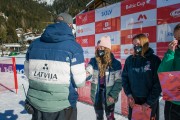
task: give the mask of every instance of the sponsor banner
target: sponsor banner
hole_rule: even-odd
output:
[[[95,32],[96,34],[101,33],[110,32],[115,31],[119,31],[120,29],[120,17],[116,17],[116,18],[109,19],[101,21],[95,23],[95,30],[96,28]]]
[[[180,3],[180,1],[178,0],[157,0],[157,8],[165,6],[167,6]]]
[[[76,37],[76,41],[83,47],[88,47],[95,46],[95,35],[87,35],[89,36]]]
[[[95,21],[99,21],[112,18],[119,17],[120,15],[120,3],[118,3],[105,7],[98,9],[95,10]]]
[[[86,68],[89,62],[90,62],[90,58],[85,58],[85,62],[84,60],[85,64]]]
[[[83,47],[84,54],[84,58],[91,58],[95,56],[95,47]]]
[[[122,69],[123,69],[126,59],[121,59]]]
[[[139,12],[148,10],[156,8],[156,0],[126,0],[122,2],[121,5],[121,14],[122,16],[125,15]]]
[[[80,25],[82,26],[77,26],[77,28],[76,37],[90,35],[95,34],[95,23],[89,23],[91,24]]]
[[[110,32],[106,33],[96,34],[95,39],[95,45],[97,45],[97,43],[100,39],[102,36],[106,35],[110,36],[111,40],[111,44],[114,45],[120,45],[120,31],[116,31],[114,32]]]
[[[166,24],[158,25],[157,28],[157,42],[167,42],[171,41],[175,39],[174,36],[173,32],[174,28],[178,23],[174,23],[170,24]]]
[[[12,64],[1,64],[0,62],[0,72],[6,72],[13,73],[13,69],[14,69]],[[24,65],[22,64],[16,64],[16,70],[17,74],[24,74]]]
[[[140,28],[151,26],[155,26],[156,24],[156,13],[157,13],[156,9],[154,9],[150,10],[141,12],[128,15],[122,16],[121,19],[121,30],[125,30],[129,29]]]
[[[149,47],[153,49],[155,55],[156,54],[157,56],[157,44],[155,43],[149,43]]]
[[[18,74],[24,74],[24,65],[20,64],[16,64],[16,70]]]
[[[0,64],[0,72],[8,72],[13,73],[13,65],[11,64]]]
[[[76,24],[77,26],[80,25],[91,23],[95,21],[95,11],[94,10],[92,11],[87,12],[83,14],[81,14],[76,16]]]
[[[180,3],[178,4],[177,4],[165,7],[157,8],[157,23],[158,25],[163,24],[178,22],[180,21]]]
[[[124,45],[121,45],[121,57],[120,55],[121,59],[125,59],[130,55],[132,55],[134,51],[133,46],[132,44],[128,44]]]
[[[89,104],[92,105],[93,105],[93,103],[91,99],[91,82],[90,81],[86,81],[85,86],[82,87],[77,89],[78,95],[78,101],[84,102]]]
[[[167,52],[168,48],[168,46],[170,42],[161,42],[157,43],[157,55],[162,59],[164,56],[165,52]]]
[[[136,35],[140,33],[142,33],[146,35],[149,39],[149,42],[156,42],[156,26],[151,26],[153,27],[145,27],[141,29],[142,28],[138,28],[129,30],[122,30],[121,33],[121,44],[132,44],[132,38]]]
[[[112,45],[111,47],[111,51],[114,55],[116,59],[120,59],[120,45]]]

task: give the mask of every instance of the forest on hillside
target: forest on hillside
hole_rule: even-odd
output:
[[[0,20],[0,43],[12,43],[17,42],[17,38],[16,31],[14,31],[18,28],[23,28],[24,32],[26,32],[29,30],[33,32],[37,32],[37,33],[42,31],[46,25],[46,22],[52,21],[53,17],[52,15],[53,15],[50,11],[50,7],[45,4],[47,3],[41,3],[41,4],[36,1],[32,0],[0,0],[0,15],[1,13]]]
[[[42,0],[0,0],[0,44],[5,43],[14,43],[18,42],[18,38],[16,33],[16,29],[21,28],[25,31],[22,31],[25,33],[29,31],[30,31],[37,34],[42,33],[43,29],[49,24],[53,22],[56,15],[62,12],[66,12],[70,14],[74,17],[75,16],[84,9],[85,9],[87,3],[88,3],[92,0],[54,0],[54,2],[52,5],[48,5],[46,2],[42,2]],[[117,0],[102,0],[112,4],[119,1]]]

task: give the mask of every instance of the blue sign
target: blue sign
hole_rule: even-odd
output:
[[[24,65],[20,64],[16,64],[16,68],[17,74],[24,74]]]
[[[103,12],[102,13],[102,17],[105,16],[110,15],[112,12],[112,8],[111,10],[107,10]]]

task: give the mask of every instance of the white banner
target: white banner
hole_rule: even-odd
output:
[[[157,0],[157,8],[165,6],[167,6],[180,3],[180,0]]]
[[[76,35],[77,37],[82,36],[91,35],[95,34],[95,23],[89,23],[91,24],[80,25],[82,26],[77,26],[77,29],[76,32],[77,30]]]
[[[130,54],[131,56],[131,54],[133,50],[133,45],[131,44],[127,44],[125,45],[121,45],[121,53],[120,53],[121,55],[121,59],[126,59]]]
[[[125,30],[129,29],[140,28],[151,26],[156,26],[156,20],[157,16],[156,15],[157,11],[156,9],[152,9],[152,10],[145,11],[132,14],[123,16],[121,18],[121,30]]]
[[[116,32],[112,32],[97,34],[95,36],[95,45],[97,45],[97,43],[100,39],[102,36],[106,35],[110,36],[111,40],[111,44],[114,45],[120,45],[120,40],[121,42],[120,37],[121,39],[120,35],[120,31],[114,31]]]
[[[166,24],[158,25],[157,28],[157,42],[167,42],[171,41],[175,39],[173,33],[174,27],[179,23],[173,23],[171,24]]]
[[[95,55],[95,47],[83,47],[84,54],[84,58],[93,58]]]
[[[98,9],[95,10],[95,21],[99,21],[112,18],[119,17],[120,17],[120,12],[121,14],[120,9],[120,3],[118,3],[105,7]]]
[[[155,43],[149,43],[149,47],[150,47],[154,50],[154,54],[157,55],[157,44]]]

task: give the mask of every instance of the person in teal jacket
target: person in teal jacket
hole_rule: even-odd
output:
[[[120,90],[122,89],[121,72],[121,64],[118,60],[114,58],[114,56],[111,52],[111,41],[109,36],[102,36],[101,39],[98,44],[97,48],[95,52],[95,57],[91,59],[86,69],[87,75],[87,80],[89,80],[90,78],[91,84],[91,99],[94,104],[94,107],[96,115],[96,120],[104,120],[104,116],[103,114],[105,109],[107,120],[115,120],[114,115],[114,110],[116,101],[117,102]]]
[[[174,40],[169,44],[168,48],[169,48],[165,55],[164,56],[164,57],[158,69],[158,72],[162,72],[175,71],[180,71],[180,23],[176,25],[174,29],[174,34],[175,40]],[[180,120],[180,101],[165,101],[165,107],[164,112],[165,116],[165,120]]]

